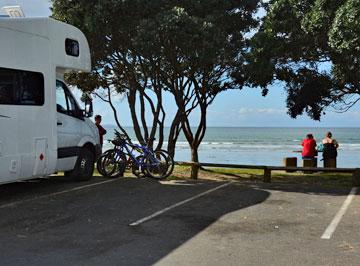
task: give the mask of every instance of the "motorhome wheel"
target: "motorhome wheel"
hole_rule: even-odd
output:
[[[83,181],[90,180],[93,175],[95,159],[94,161],[94,155],[90,150],[86,149],[82,149],[79,156],[74,169],[70,171],[65,172],[65,176],[71,179],[78,181]]]

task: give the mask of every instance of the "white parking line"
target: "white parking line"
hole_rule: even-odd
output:
[[[107,183],[113,182],[119,179],[110,179],[112,180],[108,180],[100,182],[90,184],[72,188],[67,190],[55,192],[53,193],[47,194],[40,196],[28,199],[22,200],[17,201],[1,205],[0,204],[0,209],[8,207],[12,207],[22,203],[29,202],[36,200],[42,199],[67,193],[84,189],[100,185]]]
[[[148,216],[129,224],[129,226],[135,226],[139,225],[156,217],[168,211],[185,204],[193,200],[213,192],[217,190],[230,185],[230,184],[234,182],[232,181],[226,183],[206,191],[196,195],[192,197],[182,201],[174,204],[161,210],[154,213]]]
[[[332,221],[326,229],[322,236],[321,235],[321,239],[330,239],[336,228],[340,222],[350,204],[353,199],[353,198],[357,191],[357,189],[355,186],[350,192],[346,199],[342,205],[340,209],[333,219]]]

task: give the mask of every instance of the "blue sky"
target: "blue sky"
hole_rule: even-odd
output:
[[[208,126],[258,126],[311,127],[358,127],[360,124],[360,104],[359,104],[346,113],[340,114],[329,110],[320,123],[313,121],[306,116],[303,116],[296,119],[291,119],[286,113],[286,108],[285,101],[286,95],[283,89],[279,86],[274,86],[270,91],[267,97],[262,97],[260,90],[252,88],[245,88],[242,90],[227,91],[217,97],[214,103],[210,106],[208,114]],[[50,12],[49,8],[51,4],[49,0],[0,0],[0,7],[8,5],[20,5],[27,17],[42,16],[49,16]],[[95,98],[94,103],[94,112],[103,115],[103,124],[114,124],[110,108],[99,100]],[[119,112],[120,118],[124,125],[131,126],[131,120],[127,105],[126,99],[120,97],[116,101],[116,106]],[[170,95],[165,97],[165,104],[168,111],[168,122],[176,110]],[[197,114],[193,115],[193,124],[195,124]],[[75,91],[76,96],[80,94]]]

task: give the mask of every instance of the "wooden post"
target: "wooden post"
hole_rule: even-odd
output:
[[[353,185],[356,186],[360,186],[360,168],[357,168],[353,173]]]
[[[267,168],[265,168],[264,171],[263,182],[267,183],[271,183],[271,170]]]
[[[304,168],[309,167],[317,167],[317,158],[315,157],[316,158],[304,159],[303,160],[303,165],[302,165]],[[315,172],[312,171],[303,171],[304,174],[311,174]]]
[[[324,159],[324,168],[336,168],[337,166],[337,162],[336,158],[332,159]]]
[[[283,159],[283,163],[285,167],[297,167],[297,157],[287,157]],[[296,172],[293,170],[286,170],[286,172]]]

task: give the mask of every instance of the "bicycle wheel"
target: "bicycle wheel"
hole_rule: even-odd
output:
[[[168,163],[168,168],[165,174],[164,178],[165,178],[169,177],[172,173],[174,169],[175,163],[172,156],[165,150],[161,149],[163,150],[158,150],[165,155]]]
[[[106,151],[98,158],[98,159],[96,163],[96,167],[98,172],[103,176],[105,176],[105,174],[103,168],[103,164],[105,164],[105,160],[107,159],[107,156],[106,156],[108,153],[113,151],[115,149],[111,149]]]
[[[140,166],[135,163],[137,162],[132,162],[132,172],[136,177],[141,178],[146,177],[146,175],[145,170],[143,166],[141,168]],[[139,156],[137,156],[136,159],[137,161],[142,162],[144,161],[144,157],[141,155]]]
[[[148,154],[144,160],[144,165],[145,173],[150,177],[156,179],[162,179],[166,178],[166,174],[169,167],[167,157],[164,153],[159,150],[157,150],[150,154]]]
[[[126,157],[124,153],[116,150],[114,150],[107,153],[102,161],[101,166],[102,169],[105,177],[116,178],[122,176],[123,176],[124,173],[126,168],[126,161],[127,163]]]

